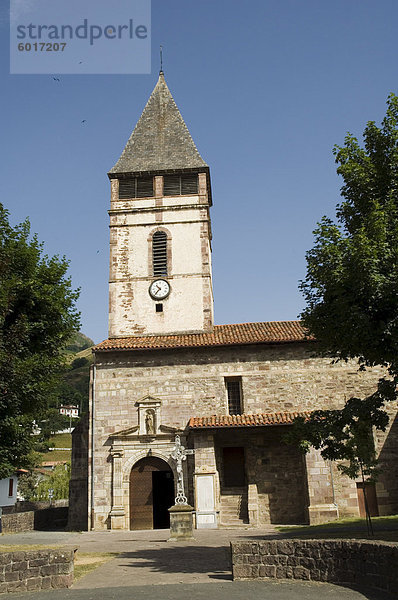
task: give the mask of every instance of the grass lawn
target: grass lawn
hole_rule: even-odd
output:
[[[71,460],[71,451],[69,450],[56,450],[54,451],[50,451],[45,453],[41,453],[41,462],[48,462],[59,461],[70,462]]]
[[[115,553],[84,553],[79,551],[75,553],[74,568],[74,579],[75,581],[79,579],[103,564],[114,558],[119,554]]]
[[[41,462],[49,462],[58,461],[71,462],[71,450],[53,450],[45,453],[41,453]],[[60,434],[57,434],[51,437],[49,440],[50,447],[63,448],[71,448],[72,444],[72,437],[70,433],[64,433]]]
[[[62,434],[57,434],[51,437],[49,441],[49,443],[51,447],[63,448],[71,448],[72,446],[72,437],[70,433],[60,433]],[[72,420],[72,425],[73,423],[73,418]]]
[[[374,537],[368,537],[366,524],[366,520],[361,518],[347,518],[312,526],[289,526],[277,527],[277,530],[284,534],[288,534],[290,538],[311,539],[340,538],[351,539],[371,539],[398,542],[398,515],[392,515],[394,516],[372,517],[372,521],[374,533]]]
[[[38,550],[57,549],[63,546],[57,544],[53,545],[43,545],[35,544],[37,545],[27,544],[23,545],[19,544],[19,545],[14,544],[14,545],[9,544],[5,545],[6,544],[0,544],[0,552],[8,552],[25,551]]]

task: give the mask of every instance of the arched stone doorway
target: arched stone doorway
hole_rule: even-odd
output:
[[[133,467],[130,474],[130,530],[155,529],[161,529],[168,528],[170,524],[168,508],[174,504],[174,498],[175,494],[173,473],[170,467],[164,460],[154,457],[147,457],[138,461]]]

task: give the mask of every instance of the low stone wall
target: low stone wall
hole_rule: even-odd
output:
[[[74,550],[70,549],[45,549],[41,550],[6,552],[0,552],[0,593],[23,591],[44,590],[58,588],[66,588],[71,586],[73,582],[74,556]]]
[[[359,540],[271,540],[265,541],[231,542],[233,580],[266,578],[310,580],[352,585],[351,584],[382,590],[393,593],[398,589],[398,545],[393,543]]]
[[[10,506],[2,507],[3,514],[8,514],[21,512],[43,510],[43,509],[63,507],[68,507],[69,502],[66,498],[61,500],[53,500],[51,503],[49,500],[41,501],[17,501],[14,505]]]
[[[3,514],[1,519],[2,529],[2,533],[16,533],[35,530],[45,530],[58,529],[66,527],[68,518],[68,507],[60,507],[43,508],[35,511],[17,512],[12,512],[8,514]]]
[[[3,514],[1,518],[2,529],[2,533],[17,533],[26,531],[30,531],[34,530],[34,523],[35,515],[34,511],[29,511],[25,512],[7,514]]]

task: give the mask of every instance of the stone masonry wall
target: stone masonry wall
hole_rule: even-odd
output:
[[[16,510],[4,512],[1,519],[3,533],[17,533],[36,530],[48,530],[55,527],[56,528],[65,527],[68,517],[68,505],[60,506],[55,504],[56,502],[65,504],[65,501],[55,501],[54,506],[50,507],[48,502],[26,503],[27,504],[35,504],[47,506],[46,508],[39,508],[35,510]]]
[[[1,520],[3,533],[17,533],[27,531],[34,531],[34,523],[35,511],[27,511],[25,512],[14,513],[8,514],[3,514]]]
[[[398,587],[398,573],[396,567],[398,559],[398,546],[393,543],[356,540],[274,540],[270,541],[231,542],[233,580],[265,578],[309,580],[361,586],[386,591],[395,594]]]
[[[150,394],[161,401],[160,419],[162,426],[185,428],[191,416],[207,416],[215,414],[227,414],[227,397],[224,378],[234,376],[242,377],[243,413],[252,413],[339,408],[351,394],[364,397],[374,390],[378,378],[382,373],[381,368],[359,373],[355,363],[342,363],[332,364],[329,359],[313,357],[314,345],[309,342],[275,345],[263,345],[186,349],[144,352],[145,351],[97,353],[96,358],[95,428],[94,439],[96,457],[95,486],[95,511],[103,516],[95,522],[97,528],[106,527],[106,517],[111,508],[112,464],[110,458],[109,435],[138,425],[137,401]],[[388,478],[384,481],[383,495],[378,502],[390,507],[398,503],[397,461],[386,465],[386,470],[392,477],[393,486],[389,487]],[[336,473],[334,483],[346,496],[344,500],[346,511],[350,515],[349,500],[354,501],[352,488],[344,483],[340,473]],[[382,451],[386,446],[386,436],[378,435],[378,446]],[[386,457],[396,456],[390,443],[389,452],[383,452]],[[267,460],[266,456],[259,456],[255,460]],[[390,428],[396,440],[396,428]],[[261,464],[257,464],[257,471],[261,470]],[[350,514],[358,514],[355,509]]]
[[[73,582],[74,558],[74,551],[70,549],[44,549],[40,550],[5,552],[0,552],[0,593],[13,592],[20,592],[61,588],[67,588],[71,586]]]
[[[85,415],[72,432],[71,477],[69,487],[69,500],[68,529],[75,530],[88,530],[88,415]]]
[[[231,446],[240,446],[244,448],[245,454],[247,484],[255,487],[257,499],[258,515],[254,522],[250,519],[250,524],[259,526],[271,523],[303,523],[307,521],[306,508],[308,504],[304,458],[297,449],[287,445],[282,439],[286,433],[286,427],[275,428],[260,428],[255,431],[242,428],[231,431],[219,431],[215,436],[217,462],[217,466],[221,482],[221,494],[223,494],[223,472],[221,448]]]

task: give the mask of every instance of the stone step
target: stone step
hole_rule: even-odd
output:
[[[231,488],[229,489],[223,489],[220,498],[220,525],[224,527],[240,527],[247,526],[248,522],[248,505],[247,492],[246,488]]]

